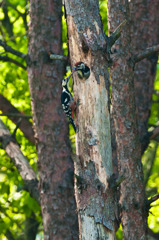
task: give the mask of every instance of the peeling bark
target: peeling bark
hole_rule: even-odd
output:
[[[114,194],[113,190],[108,187],[108,180],[112,174],[112,158],[109,109],[109,83],[108,64],[106,56],[106,40],[103,33],[99,11],[98,1],[94,0],[90,2],[85,0],[79,1],[76,0],[72,1],[65,0],[65,5],[67,17],[68,35],[70,58],[73,67],[76,62],[83,61],[90,69],[90,77],[85,81],[80,80],[76,74],[74,74],[74,95],[75,99],[80,99],[80,105],[77,113],[76,114],[76,122],[79,127],[79,131],[76,135],[76,156],[74,161],[75,173],[75,191],[79,223],[80,239],[115,239],[115,226],[114,228],[115,215]]]
[[[64,70],[63,62],[56,60],[52,61],[49,57],[49,53],[53,53],[62,56],[61,26],[62,2],[57,0],[53,1],[48,0],[44,1],[40,0],[30,0],[30,15],[29,38],[29,48],[30,64],[28,67],[29,82],[32,102],[33,117],[35,134],[38,157],[38,166],[40,182],[40,190],[42,214],[44,230],[44,239],[55,240],[65,239],[67,240],[78,239],[78,230],[77,219],[74,195],[73,180],[73,163],[70,154],[70,148],[68,142],[68,129],[66,119],[62,110],[60,99],[61,91],[61,79],[63,78]]]

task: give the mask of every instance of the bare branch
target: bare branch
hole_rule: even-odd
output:
[[[148,200],[147,201],[147,202],[149,205],[159,199],[159,194],[157,194],[157,195]]]
[[[6,4],[16,11],[19,15],[20,16],[22,17],[24,24],[26,30],[28,30],[28,27],[26,17],[27,13],[26,15],[26,10],[25,13],[21,13],[15,6],[6,0],[5,0]]]
[[[146,186],[150,176],[151,176],[152,172],[152,169],[154,165],[155,158],[158,145],[158,144],[156,141],[154,144],[154,147],[149,149],[149,154],[147,155],[145,164],[147,167],[145,173],[145,182],[144,180],[145,186]],[[147,165],[147,163],[148,161],[149,164]]]
[[[20,16],[24,15],[12,4],[6,0],[5,0],[6,4],[16,11]]]
[[[7,113],[5,114],[0,114],[0,116],[4,117],[2,116],[10,117],[14,117],[27,118],[32,118],[32,115],[26,115],[19,113],[20,114],[16,113],[18,114],[14,113]]]
[[[155,128],[151,133],[150,140],[156,140],[156,136],[157,138],[159,135],[159,126]]]
[[[29,122],[26,118],[27,116],[27,118],[31,117],[30,115],[26,115],[22,113],[9,102],[4,96],[0,94],[0,110],[4,113],[0,115],[7,115],[16,125],[20,117],[21,119],[22,117],[22,121],[20,127],[19,127],[20,129],[23,133],[25,137],[29,139],[29,141],[30,141],[35,144],[34,134],[33,131],[31,122]]]
[[[14,34],[14,36],[10,37],[5,41],[6,43],[11,41],[15,41],[16,38],[26,37],[27,36],[28,38],[28,31],[24,32],[26,33],[20,34]]]
[[[18,129],[20,126],[22,119],[20,117],[13,132],[11,136],[15,139],[16,139],[16,133]]]
[[[136,54],[133,58],[134,63],[136,63],[144,59],[145,58],[149,57],[149,56],[154,54],[155,53],[159,52],[159,44],[157,45],[156,45],[152,47],[148,48],[141,52]]]
[[[116,41],[120,36],[122,29],[126,23],[127,21],[128,20],[124,20],[115,30],[108,38],[107,41],[107,53],[111,54],[109,53],[111,53],[111,48],[114,44]]]
[[[55,60],[67,61],[67,57],[65,56],[53,54],[50,54],[50,59]]]
[[[15,64],[25,70],[26,70],[26,67],[22,64],[15,60],[7,56],[0,56],[0,61],[6,62],[10,62]]]
[[[20,57],[26,61],[27,59],[27,54],[23,54],[22,52],[16,50],[9,46],[4,42],[1,40],[0,41],[0,46],[2,46],[6,52],[9,52],[19,57]]]
[[[22,153],[18,144],[12,141],[11,135],[8,129],[0,119],[0,138],[2,145],[2,146],[5,150],[7,154],[11,159],[15,166],[19,172],[23,180],[26,185],[31,196],[37,200],[38,203],[39,201],[38,181],[36,175],[29,163],[27,159]]]

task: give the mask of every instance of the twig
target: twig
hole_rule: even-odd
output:
[[[33,132],[32,123],[27,119],[32,116],[28,115],[26,115],[21,112],[11,104],[9,100],[7,100],[1,93],[0,95],[0,109],[2,112],[1,116],[2,115],[7,115],[16,125],[20,117],[21,119],[22,117],[22,121],[20,127],[19,127],[20,129],[23,133],[26,138],[34,144],[35,144],[34,134]]]
[[[28,35],[28,31],[27,31],[23,34],[13,34],[15,35],[9,38],[5,41],[6,43],[12,41],[13,41],[17,38],[20,38],[25,36]]]
[[[154,144],[154,147],[150,149],[149,150],[146,156],[146,158],[145,165],[147,165],[146,163],[149,163],[147,167],[146,170],[145,174],[145,178],[144,182],[145,186],[146,186],[150,176],[151,176],[152,170],[152,169],[154,165],[155,158],[158,145],[158,144],[156,141]]]
[[[67,57],[65,56],[53,54],[50,54],[50,59],[55,60],[67,61]]]
[[[15,139],[17,138],[15,138],[17,130],[20,126],[22,119],[20,118],[17,123],[15,128],[11,136]]]
[[[141,52],[134,55],[133,59],[134,63],[136,63],[144,59],[145,58],[146,58],[155,53],[159,52],[159,44],[157,45],[156,45],[152,47],[148,48]]]
[[[27,69],[24,65],[13,59],[7,56],[0,56],[0,61],[6,62],[10,62],[15,64],[25,70]]]
[[[32,116],[30,115],[26,115],[22,114],[18,113],[20,114],[14,113],[7,113],[5,114],[0,114],[0,116],[3,116],[1,117],[5,116],[10,117],[14,117],[27,118],[32,118]]]
[[[4,51],[9,52],[17,56],[23,58],[21,59],[27,60],[27,54],[23,54],[22,52],[16,50],[9,46],[4,42],[1,40],[0,41],[0,46],[1,46],[6,50]]]
[[[107,41],[107,53],[111,54],[109,53],[111,53],[111,48],[119,37],[120,37],[121,32],[124,25],[126,24],[127,20],[124,20],[115,30],[108,38]]]
[[[13,8],[11,9],[14,9],[21,17],[23,15],[15,6],[6,0],[5,1],[5,3],[9,6]]]
[[[6,4],[16,11],[23,19],[24,25],[25,25],[25,29],[28,30],[28,28],[26,18],[26,10],[25,13],[21,13],[15,6],[6,0],[5,0]]]
[[[157,195],[153,197],[148,200],[147,201],[148,206],[149,205],[159,199],[159,194],[157,194]]]
[[[151,133],[150,140],[152,140],[156,138],[158,135],[159,137],[159,127],[156,127]]]

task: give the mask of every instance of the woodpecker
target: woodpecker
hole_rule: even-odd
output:
[[[68,76],[69,77],[63,79],[62,82],[62,86],[63,88],[61,96],[61,103],[64,111],[69,120],[69,121],[72,125],[76,133],[76,127],[73,119],[74,117],[74,113],[76,106],[76,104],[74,100],[73,99],[72,95],[69,90],[68,87],[69,80],[73,72]]]
[[[88,66],[87,66],[82,62],[77,62],[73,68],[72,67],[72,72],[78,71],[77,72],[78,76],[80,79],[84,79],[85,80],[89,78],[90,74],[90,70]]]

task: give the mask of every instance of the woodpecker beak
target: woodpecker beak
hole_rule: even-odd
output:
[[[74,73],[77,69],[77,67],[75,65],[72,69],[71,73]]]
[[[68,83],[68,82],[70,78],[70,74],[69,76],[65,78],[67,83]]]

